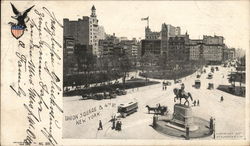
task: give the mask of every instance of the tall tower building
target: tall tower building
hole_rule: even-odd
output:
[[[96,9],[94,5],[93,5],[91,9],[91,13],[89,21],[89,45],[92,45],[92,51],[93,51],[92,53],[97,56],[101,55],[99,53],[98,44],[99,40],[98,35],[98,20],[96,14]]]

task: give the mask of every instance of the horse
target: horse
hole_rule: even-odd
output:
[[[156,113],[158,110],[159,109],[155,107],[151,107],[147,105],[146,104],[146,108],[148,108],[148,113],[150,113],[150,111],[154,111]]]
[[[187,102],[189,107],[189,103],[188,99],[190,98],[192,102],[193,100],[192,96],[189,92],[185,92],[184,90],[176,88],[174,88],[173,91],[176,96],[175,98],[174,96],[174,101],[175,103],[177,98],[177,100],[180,99],[180,103],[181,105],[181,100],[183,97],[186,101],[185,100],[184,104],[185,106]]]

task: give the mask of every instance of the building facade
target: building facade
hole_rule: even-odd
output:
[[[170,37],[179,36],[181,34],[181,30],[180,27],[175,27],[169,24],[167,24],[163,23],[161,27],[161,31],[159,32],[155,32],[151,31],[151,29],[147,26],[145,29],[145,40],[160,40],[160,53],[162,56],[164,53],[167,58],[169,53],[169,51],[168,53],[169,45],[169,39]],[[144,45],[140,46],[142,47],[141,51],[143,50],[147,50],[147,48],[142,48],[148,45],[147,44],[153,43],[155,46],[155,43],[159,41],[143,41]],[[157,53],[154,55],[158,55],[158,51],[154,51]],[[140,53],[143,54],[143,52]],[[158,48],[157,46],[156,48]]]
[[[63,26],[64,24],[63,35],[65,37],[72,37],[75,41],[76,44],[82,44],[80,45],[86,44],[84,45],[89,44],[89,17],[83,16],[82,19],[78,19],[77,21],[71,21],[68,19],[63,19]]]
[[[223,50],[223,61],[231,60],[235,59],[235,51],[236,53],[235,48],[229,48],[225,47]]]
[[[75,43],[76,43],[74,38],[72,37],[66,37],[64,38],[63,47],[63,71],[64,75],[68,75],[72,74],[77,71],[77,63],[75,57],[74,50],[75,52]]]
[[[203,40],[190,40],[189,43],[189,50],[190,48],[189,55],[190,53],[189,57],[189,60],[196,61],[197,61],[203,58]]]
[[[205,60],[211,64],[220,64],[222,61],[223,50],[224,46],[209,44],[204,44],[203,47],[203,52],[204,56],[203,54]]]
[[[99,44],[100,56],[104,57],[106,56],[113,55],[114,50],[115,46],[117,46],[119,44],[119,40],[115,35],[115,34],[111,35],[108,36],[104,39],[99,40]]]
[[[225,47],[224,41],[224,37],[222,36],[205,36],[207,35],[203,36],[203,54],[204,60],[205,60],[211,64],[220,64],[222,62],[223,58],[223,50]]]
[[[98,47],[99,36],[98,38],[99,31],[98,20],[96,14],[96,9],[94,5],[93,5],[91,9],[91,14],[89,18],[89,38],[90,42],[89,40],[89,45],[92,45],[92,51],[94,55],[98,56],[100,55]]]
[[[157,39],[155,40],[142,40],[141,43],[141,56],[143,56],[145,54],[149,53],[153,54],[157,56],[160,56],[161,54],[161,40]]]
[[[100,51],[98,47],[99,46],[98,44],[100,39],[104,39],[106,36],[105,31],[103,26],[99,26],[98,23],[97,15],[96,14],[96,10],[95,6],[92,6],[91,10],[91,14],[90,17],[86,16],[83,16],[82,19],[78,19],[77,21],[71,21],[68,19],[64,19],[63,22],[64,25],[63,34],[64,37],[73,37],[75,41],[76,44],[85,45],[90,45],[86,48],[91,48],[92,50],[93,55],[100,56]]]
[[[145,29],[145,39],[148,40],[153,40],[160,39],[160,32],[155,32],[151,31],[151,30],[148,25]]]
[[[189,41],[189,35],[186,33],[185,35],[181,35],[173,37],[170,37],[169,39],[169,43],[168,54],[169,60],[176,61],[180,61],[180,62],[184,61],[188,61],[189,59],[190,54]]]

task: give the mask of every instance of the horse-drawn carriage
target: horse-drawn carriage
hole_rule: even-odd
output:
[[[201,81],[199,80],[195,80],[195,84],[194,87],[196,88],[200,88],[201,84]]]
[[[175,79],[174,81],[175,85],[177,83],[181,83],[183,81],[179,79]]]
[[[219,71],[219,68],[217,67],[215,67],[216,71]]]
[[[168,111],[168,110],[167,106],[160,106],[160,104],[156,107],[151,107],[148,105],[146,105],[147,110],[148,108],[148,112],[149,114],[151,110],[152,112],[153,110],[154,114],[158,114],[163,115],[167,113]]]
[[[87,94],[82,94],[82,100],[85,100],[93,98],[90,96],[92,95]]]
[[[212,79],[213,78],[213,74],[211,73],[209,73],[207,79]]]
[[[214,89],[214,84],[212,83],[208,83],[208,89]]]
[[[167,82],[163,81],[163,86],[170,86],[171,84],[171,82],[169,81],[165,81]]]
[[[110,91],[108,92],[104,92],[104,99],[109,99],[116,98],[117,95],[116,94],[114,91]]]
[[[96,100],[100,100],[104,99],[104,94],[102,93],[95,93],[97,94],[93,94],[92,99]]]
[[[118,95],[126,95],[127,93],[127,91],[123,89],[116,88],[115,93]]]
[[[214,73],[214,67],[211,67],[211,72]]]

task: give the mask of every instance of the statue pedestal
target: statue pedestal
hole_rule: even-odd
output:
[[[190,127],[189,128],[190,131],[194,131],[198,129],[198,126],[196,126],[193,124],[193,120],[192,111],[191,107],[189,107],[185,105],[180,104],[176,104],[174,105],[174,109],[173,118],[169,121],[171,122],[167,125],[180,130],[185,131],[186,127]]]

